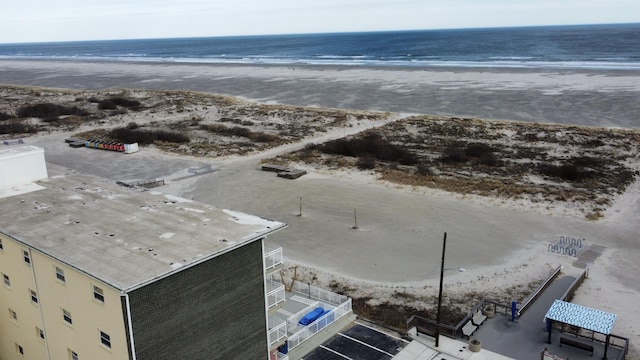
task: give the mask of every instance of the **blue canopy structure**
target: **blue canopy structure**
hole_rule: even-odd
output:
[[[617,315],[603,311],[571,303],[556,299],[545,315],[545,321],[547,322],[548,338],[547,342],[551,344],[551,336],[552,328],[551,323],[555,321],[560,323],[606,335],[604,354],[604,359],[607,359],[607,355],[609,344],[609,340],[612,328],[615,322]]]
[[[609,335],[615,322],[617,315],[603,311],[559,300],[555,300],[545,316],[546,319],[593,331],[605,335]]]

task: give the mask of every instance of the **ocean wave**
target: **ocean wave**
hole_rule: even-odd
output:
[[[89,61],[148,62],[279,65],[327,65],[425,68],[436,67],[533,68],[640,70],[640,55],[635,51],[640,45],[640,23],[629,25],[506,28],[500,29],[479,29],[464,31],[420,31],[262,36],[234,37],[95,41],[81,42],[24,44],[0,44],[0,59],[23,59]]]
[[[535,59],[534,57],[526,56],[491,56],[487,58],[493,60],[512,60],[523,61]]]
[[[408,67],[415,68],[426,67],[462,67],[477,68],[481,67],[500,68],[587,69],[620,70],[640,70],[640,63],[613,58],[604,58],[591,61],[554,61],[530,60],[524,57],[495,57],[485,60],[446,60],[435,57],[429,58],[402,58],[398,57],[381,59],[374,59],[364,56],[338,56],[326,55],[309,58],[289,58],[257,55],[253,56],[234,57],[226,55],[199,57],[154,57],[141,54],[124,54],[107,56],[94,54],[66,56],[38,55],[31,54],[29,55],[0,55],[0,59],[11,60],[52,60],[85,61],[143,62],[158,63],[162,62],[179,63],[217,64],[268,65],[360,66],[385,67]]]

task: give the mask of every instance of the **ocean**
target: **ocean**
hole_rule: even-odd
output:
[[[0,44],[0,59],[54,59],[141,62],[212,63],[235,64],[291,64],[373,66],[432,67],[452,66],[457,67],[497,67],[640,70],[640,24],[626,24],[558,26],[469,29],[315,34],[163,39],[94,41],[48,43]]]

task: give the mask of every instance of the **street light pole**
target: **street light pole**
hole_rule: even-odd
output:
[[[444,265],[445,259],[446,239],[447,235],[446,232],[444,234],[443,243],[441,265],[439,291],[437,308],[436,321],[435,347],[439,346],[440,329],[441,313],[441,308],[443,292],[443,283]]]

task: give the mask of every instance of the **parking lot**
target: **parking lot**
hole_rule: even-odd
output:
[[[387,360],[391,359],[405,347],[410,343],[405,340],[388,335],[366,325],[356,322],[354,325],[345,331],[339,332],[327,341],[303,357],[304,360],[342,360],[346,359],[361,360]]]

